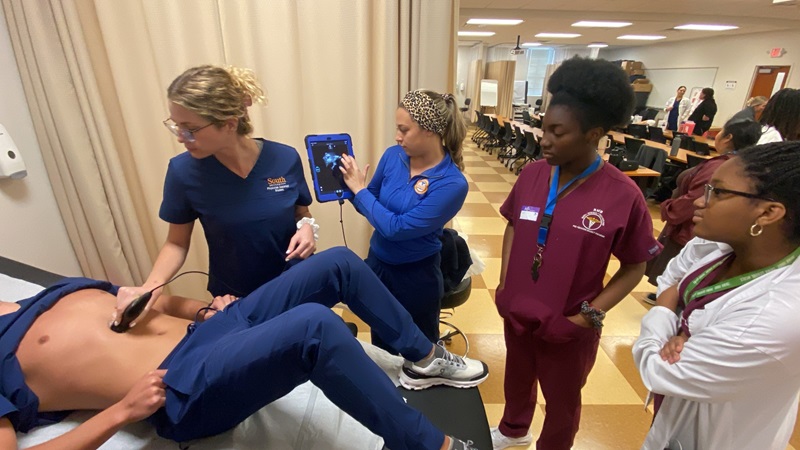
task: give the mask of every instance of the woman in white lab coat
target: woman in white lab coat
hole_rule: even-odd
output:
[[[691,102],[689,98],[685,97],[686,90],[686,86],[679,86],[676,92],[676,96],[670,98],[665,106],[665,110],[667,113],[667,130],[677,131],[680,124],[686,120],[690,114]]]
[[[661,397],[654,420],[642,449],[725,449],[782,450],[786,448],[796,419],[800,386],[800,297],[800,168],[800,142],[783,142],[751,147],[719,167],[707,186],[705,196],[696,200],[695,233],[700,239],[691,240],[659,279],[659,295],[655,306],[644,316],[640,335],[633,348],[634,359],[645,385],[651,393]]]

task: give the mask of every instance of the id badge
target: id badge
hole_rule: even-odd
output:
[[[520,219],[534,222],[538,220],[538,218],[540,211],[540,207],[530,206],[523,206],[520,213]]]

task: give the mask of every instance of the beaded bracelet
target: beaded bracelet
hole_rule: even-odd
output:
[[[603,321],[606,315],[604,311],[597,309],[592,306],[586,301],[581,303],[581,307],[580,314],[584,316],[592,325],[594,328],[599,329],[603,327]]]

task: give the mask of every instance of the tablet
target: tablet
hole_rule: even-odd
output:
[[[354,195],[345,184],[339,167],[342,154],[346,153],[353,157],[352,140],[348,134],[326,134],[324,135],[310,135],[305,137],[305,143],[308,154],[316,199],[319,203],[337,200],[352,199]]]

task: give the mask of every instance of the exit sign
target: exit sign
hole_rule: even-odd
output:
[[[770,51],[770,57],[774,58],[778,58],[782,56],[785,52],[785,48],[772,48]]]

